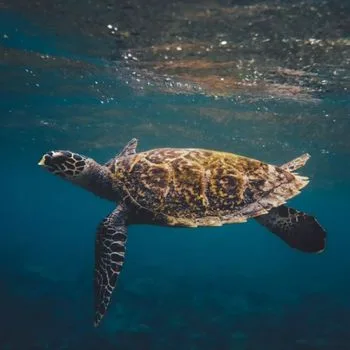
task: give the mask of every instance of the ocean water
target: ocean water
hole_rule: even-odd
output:
[[[346,3],[333,1],[313,2],[176,2],[171,3],[130,1],[113,4],[105,2],[24,2],[16,1],[0,2],[0,119],[1,161],[0,308],[0,350],[42,349],[197,350],[350,350],[349,214],[350,176],[350,89],[349,9]],[[311,153],[311,159],[300,173],[311,178],[309,186],[289,202],[292,206],[316,216],[327,232],[327,247],[322,254],[307,254],[292,249],[255,222],[211,228],[183,229],[132,225],[129,230],[126,261],[108,311],[99,328],[93,328],[93,275],[95,231],[99,223],[115,206],[45,172],[37,164],[43,153],[53,149],[67,149],[87,155],[102,163],[114,156],[133,136],[139,139],[139,150],[161,147],[198,147],[222,150],[249,156],[274,164],[282,164],[305,152]],[[211,13],[219,17],[222,13],[239,16],[243,23],[261,24],[260,39],[247,39],[249,32],[225,18],[211,22]],[[168,44],[167,54],[175,67],[161,73],[157,49]],[[225,62],[234,62],[236,67],[254,65],[253,69],[224,72]],[[276,34],[285,36],[268,48],[258,46]],[[181,17],[195,24],[191,30],[186,30],[176,22]],[[208,78],[226,82],[232,75],[238,79],[233,85],[219,85]],[[290,38],[297,38],[305,46],[285,45]],[[110,22],[123,34],[111,38]],[[276,21],[276,11],[285,14],[290,21]],[[241,42],[224,52],[234,38]],[[205,24],[194,20],[207,15]],[[136,30],[122,29],[130,22]],[[284,74],[272,75],[272,67]],[[219,47],[209,58],[206,53]]]

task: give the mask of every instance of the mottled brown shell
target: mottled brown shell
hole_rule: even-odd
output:
[[[229,153],[198,149],[183,149],[163,148],[140,153],[126,157],[122,157],[116,161],[115,168],[116,181],[122,184],[124,195],[130,199],[136,206],[146,209],[162,219],[169,225],[196,226],[208,226],[221,225],[225,223],[244,222],[247,218],[265,214],[273,207],[281,205],[288,199],[294,196],[308,183],[307,178],[299,176],[277,167],[252,159]]]

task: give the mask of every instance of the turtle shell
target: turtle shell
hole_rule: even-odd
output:
[[[155,217],[161,218],[169,225],[196,226],[208,226],[221,225],[225,223],[244,222],[249,218],[267,213],[271,208],[281,205],[288,199],[294,196],[308,183],[307,178],[299,176],[275,166],[256,160],[230,153],[199,149],[185,149],[163,148],[156,149],[117,159],[115,165],[115,175],[117,183],[122,183],[124,195],[138,207],[153,213]]]

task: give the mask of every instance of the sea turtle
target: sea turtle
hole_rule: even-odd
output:
[[[69,151],[52,151],[44,154],[39,164],[49,171],[106,199],[119,204],[100,224],[97,231],[95,246],[95,274],[94,278],[95,294],[95,327],[99,324],[107,309],[119,274],[123,266],[127,236],[127,227],[132,224],[151,224],[182,227],[219,226],[230,223],[241,223],[253,217],[261,224],[274,233],[292,247],[305,252],[320,252],[324,250],[326,234],[314,217],[283,205],[286,201],[298,194],[300,190],[308,184],[308,179],[293,172],[304,165],[310,156],[305,154],[281,166],[276,166],[235,154],[204,149],[184,148],[160,148],[136,153],[137,139],[132,139],[118,155],[102,166],[92,159]]]

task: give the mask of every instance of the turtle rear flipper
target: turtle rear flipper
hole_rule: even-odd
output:
[[[307,214],[288,207],[284,205],[271,209],[269,213],[255,218],[259,223],[274,233],[287,243],[290,247],[309,253],[320,253],[325,249],[326,233],[314,217]]]
[[[286,171],[293,172],[298,169],[304,166],[311,156],[307,153],[306,153],[294,159],[289,162],[284,164],[280,166],[280,168]]]

